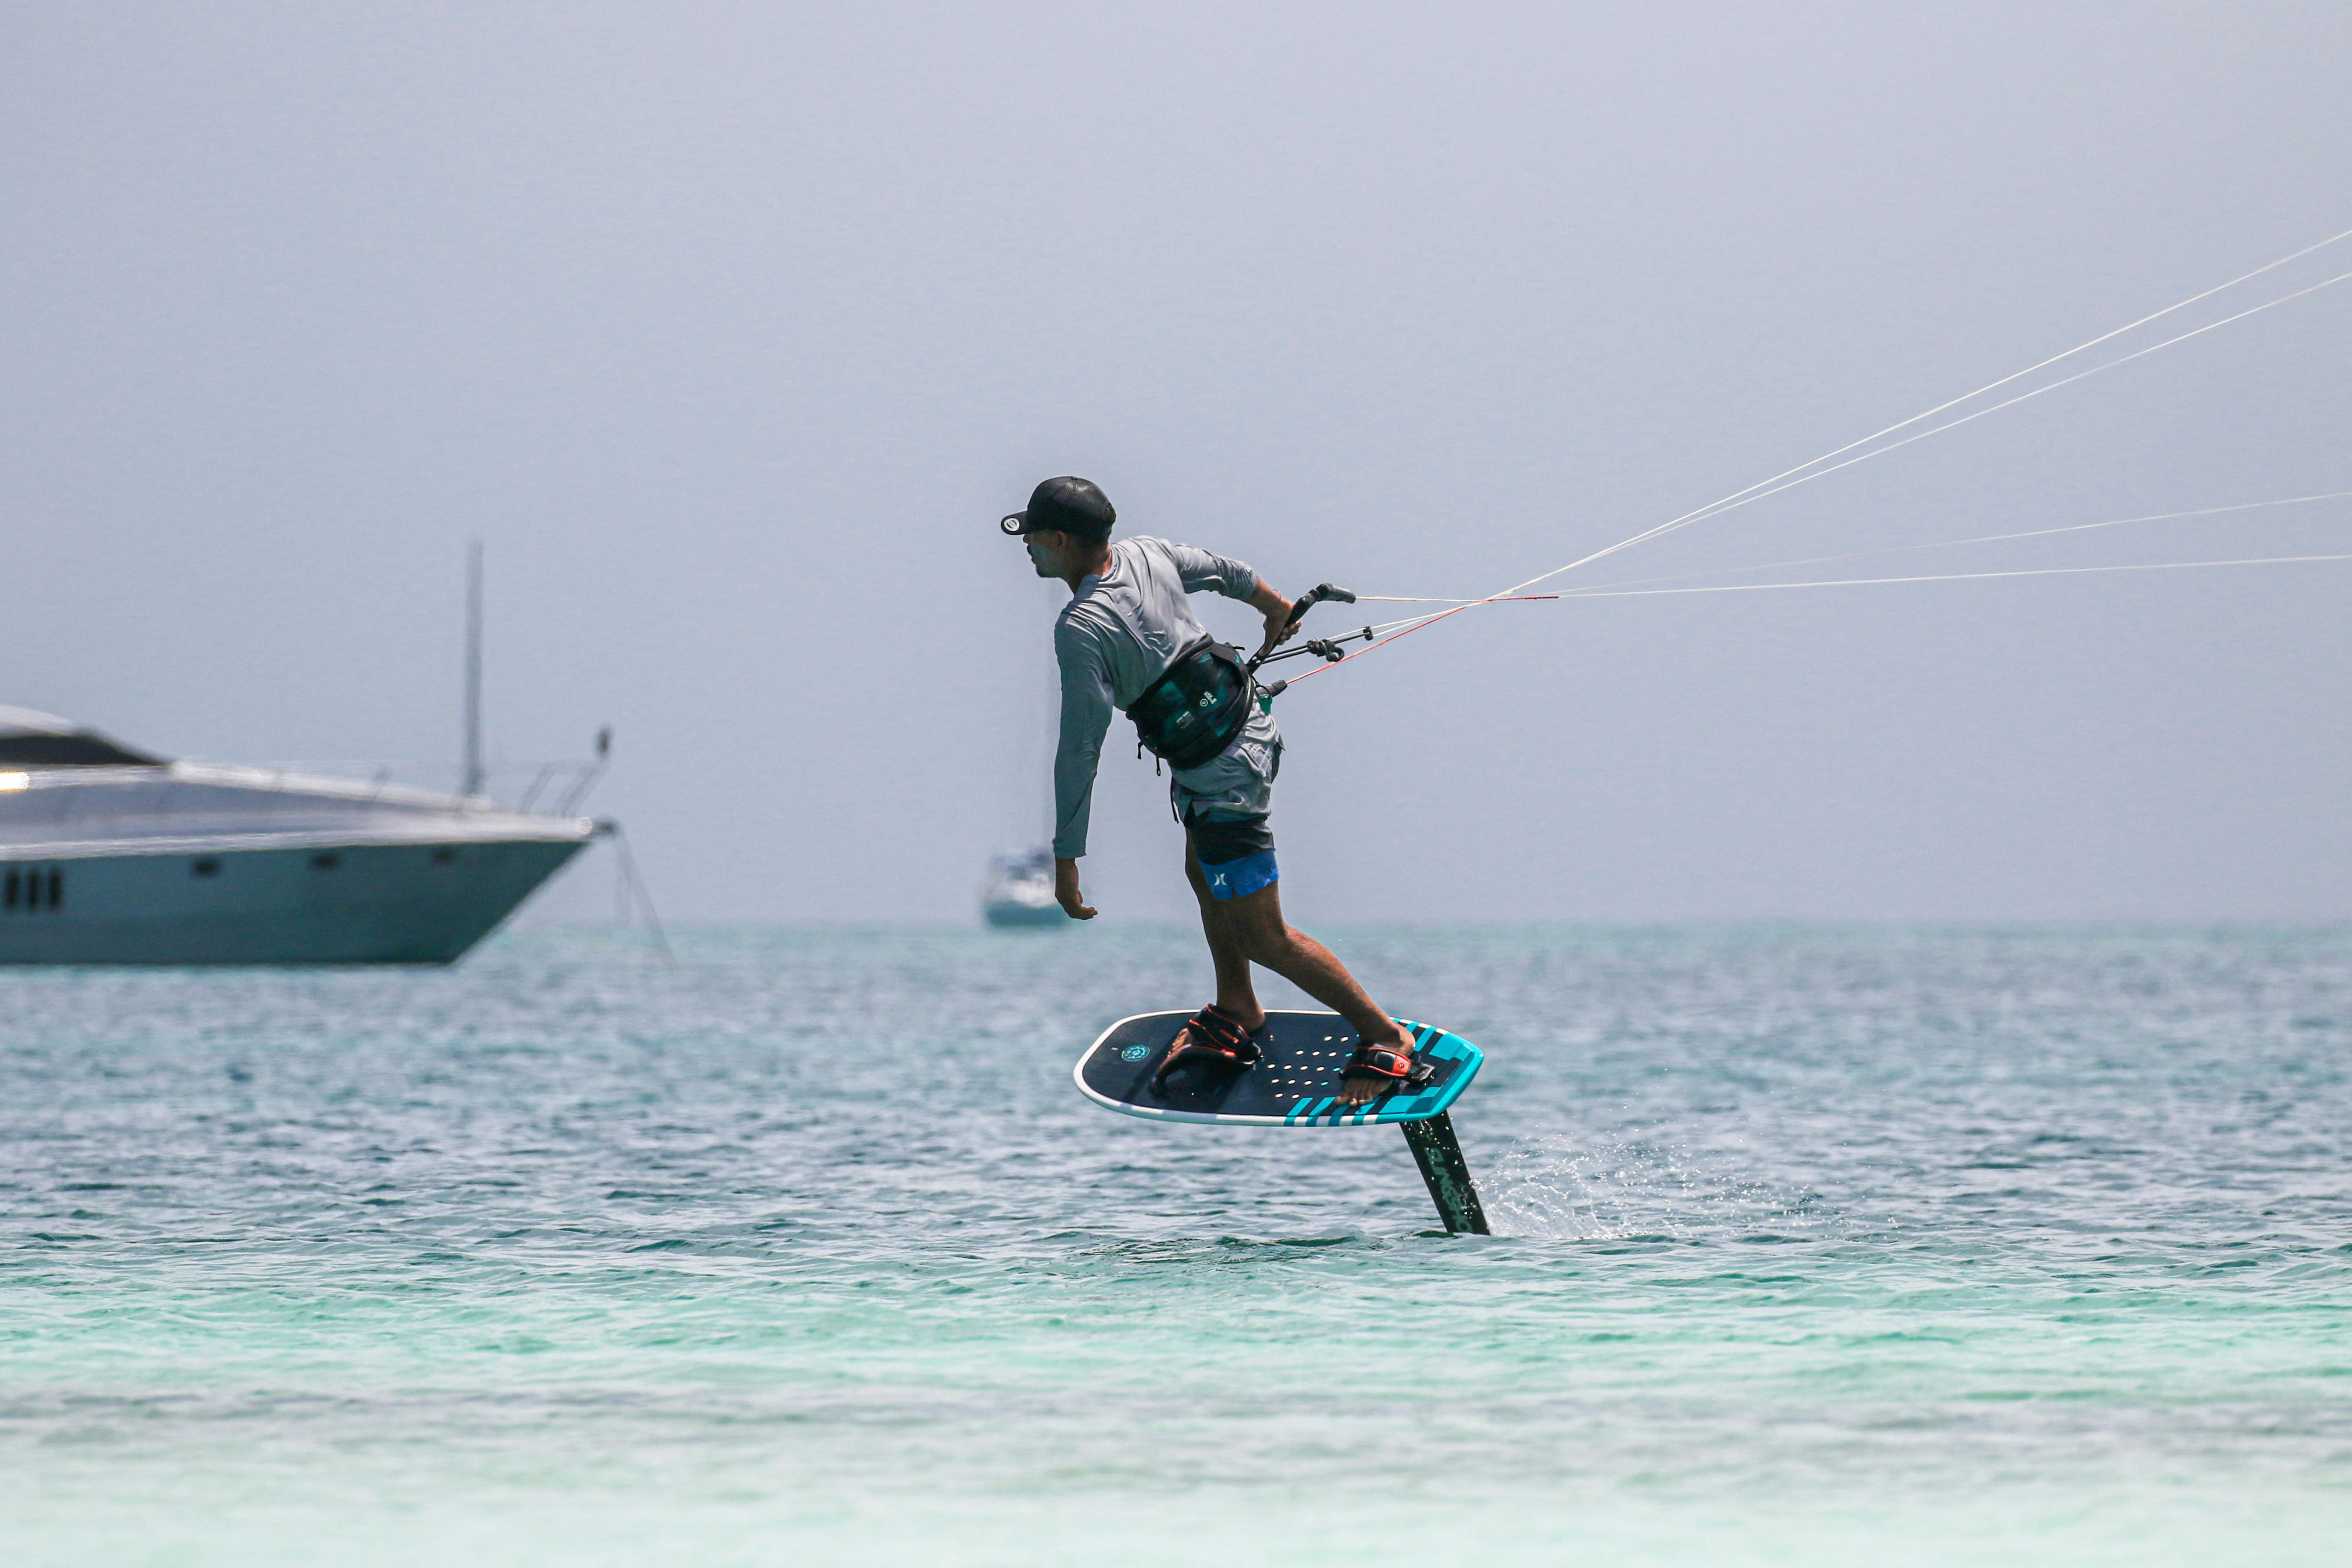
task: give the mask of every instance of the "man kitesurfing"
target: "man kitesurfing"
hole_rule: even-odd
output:
[[[1340,1015],[1360,1037],[1338,1098],[1343,1105],[1363,1105],[1413,1076],[1412,1037],[1377,1005],[1328,948],[1284,921],[1268,814],[1284,742],[1238,651],[1211,639],[1189,607],[1188,595],[1208,589],[1249,605],[1265,617],[1264,658],[1297,630],[1292,604],[1244,563],[1150,536],[1111,540],[1116,512],[1100,488],[1068,475],[1038,484],[1025,510],[1002,519],[1003,532],[1023,539],[1038,576],[1063,580],[1073,595],[1055,618],[1055,640],[1062,692],[1055,776],[1056,823],[1053,846],[1056,900],[1071,918],[1088,921],[1097,912],[1083,901],[1077,862],[1086,850],[1097,758],[1115,706],[1135,721],[1141,742],[1171,767],[1171,804],[1186,836],[1186,868],[1215,969],[1216,998],[1191,1018],[1161,1060],[1160,1078],[1183,1065],[1244,1067],[1256,1060],[1266,1016],[1254,991],[1249,964],[1263,964]]]

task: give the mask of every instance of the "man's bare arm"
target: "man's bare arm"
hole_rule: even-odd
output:
[[[1055,899],[1070,919],[1091,920],[1098,911],[1084,903],[1079,882],[1078,864],[1076,858],[1057,858],[1055,863]]]
[[[1265,616],[1265,639],[1257,656],[1262,658],[1295,634],[1297,627],[1289,620],[1292,604],[1262,578],[1246,602]]]

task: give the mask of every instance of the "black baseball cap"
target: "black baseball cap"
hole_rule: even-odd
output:
[[[1096,539],[1108,539],[1115,521],[1116,510],[1099,488],[1088,480],[1070,475],[1045,479],[1035,488],[1024,510],[1005,516],[999,524],[1005,534],[1018,536],[1043,530],[1052,530]]]

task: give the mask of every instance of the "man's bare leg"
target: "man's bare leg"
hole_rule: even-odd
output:
[[[1224,914],[1224,904],[1214,899],[1188,841],[1185,866],[1187,877],[1199,903],[1202,927],[1214,965],[1217,1006],[1252,1033],[1264,1024],[1264,1009],[1255,993],[1248,960],[1238,935],[1233,931]]]
[[[1321,942],[1286,925],[1280,909],[1278,881],[1250,894],[1225,900],[1212,900],[1195,859],[1188,855],[1188,872],[1202,902],[1204,927],[1210,930],[1213,953],[1218,953],[1221,1006],[1224,986],[1224,959],[1218,947],[1218,925],[1241,955],[1273,971],[1342,1016],[1368,1044],[1389,1046],[1410,1055],[1413,1044],[1408,1033],[1373,1003],[1342,963]],[[1349,1074],[1338,1098],[1346,1105],[1362,1104],[1393,1086],[1394,1080],[1370,1074]],[[1242,984],[1255,1008],[1255,997],[1249,991],[1244,963]]]
[[[1255,992],[1247,958],[1243,953],[1241,942],[1224,917],[1223,904],[1214,900],[1188,841],[1186,858],[1186,873],[1200,905],[1202,926],[1214,965],[1217,994],[1214,1005],[1252,1035],[1265,1023],[1265,1011]],[[1190,1027],[1181,1030],[1171,1047],[1171,1053],[1185,1047]]]

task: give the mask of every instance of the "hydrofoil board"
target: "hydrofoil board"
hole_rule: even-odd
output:
[[[1399,1019],[1414,1036],[1416,1062],[1428,1063],[1435,1071],[1425,1084],[1393,1089],[1360,1106],[1344,1107],[1337,1100],[1347,1063],[1360,1041],[1356,1030],[1334,1013],[1272,1010],[1258,1041],[1261,1060],[1243,1070],[1193,1065],[1171,1076],[1158,1094],[1151,1080],[1163,1056],[1192,1014],[1176,1011],[1132,1016],[1111,1025],[1076,1063],[1073,1076],[1081,1092],[1104,1108],[1125,1114],[1169,1121],[1276,1127],[1317,1127],[1412,1123],[1443,1116],[1470,1084],[1484,1058],[1479,1047],[1440,1027]]]

